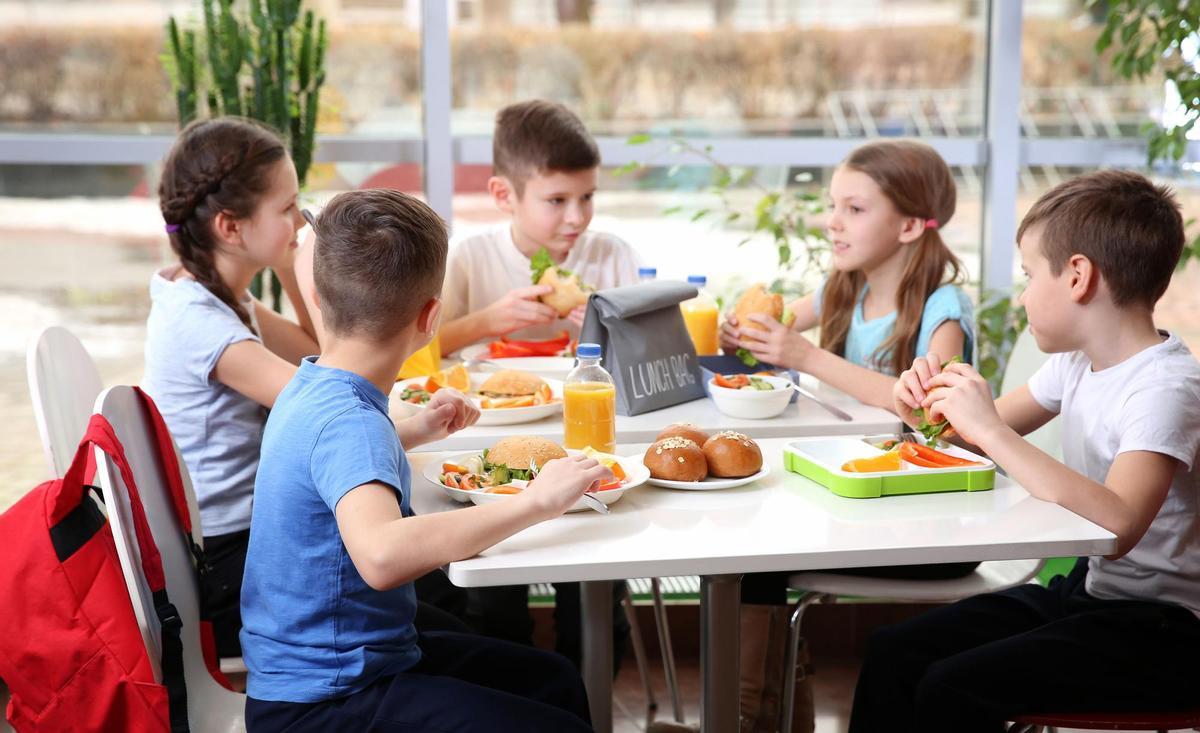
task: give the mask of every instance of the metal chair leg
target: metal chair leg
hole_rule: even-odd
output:
[[[630,636],[636,663],[642,681],[644,693],[647,701],[647,723],[654,719],[658,706],[653,690],[647,663],[645,647],[632,597],[633,592],[630,583],[625,581],[626,592],[623,602],[624,611],[630,627]]]
[[[795,699],[796,670],[799,644],[801,636],[800,632],[803,615],[809,606],[829,598],[827,594],[812,592],[803,592],[790,618],[787,654],[785,661],[782,714],[782,719],[780,725],[780,733],[791,733],[792,720],[794,711]]]
[[[665,606],[662,599],[661,587],[659,578],[651,578],[651,587],[655,617],[667,686],[671,699],[674,721],[684,723],[685,719],[681,702],[669,626]]]

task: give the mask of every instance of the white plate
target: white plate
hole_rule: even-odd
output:
[[[666,488],[699,491],[703,491],[733,488],[754,482],[767,476],[770,472],[770,466],[765,462],[759,472],[742,478],[719,478],[711,477],[699,482],[680,481],[652,478],[647,479],[650,484]]]
[[[504,499],[512,495],[490,494],[482,491],[457,489],[443,485],[440,480],[442,463],[459,463],[475,456],[479,456],[483,451],[473,451],[448,457],[442,461],[428,464],[423,471],[423,476],[429,481],[439,486],[451,498],[462,503],[473,502],[477,504],[483,504]],[[628,491],[650,480],[649,470],[637,458],[617,457],[626,475],[626,483],[622,487],[593,493],[593,495],[607,505],[615,502]],[[590,510],[587,503],[581,497],[567,512],[573,512]],[[567,454],[576,454],[581,451],[569,449]]]
[[[553,395],[559,401],[548,404],[514,408],[502,408],[482,410],[477,425],[507,425],[534,422],[558,413],[562,410],[563,385],[561,381],[542,377],[550,387]],[[399,400],[399,395],[407,386],[423,387],[426,381],[425,377],[398,381],[393,388],[396,396],[395,403],[401,406],[410,415],[427,407]],[[478,389],[491,373],[469,373],[473,390]],[[479,395],[470,395],[478,407],[479,403]]]
[[[486,371],[495,371],[499,369],[516,369],[534,373],[543,378],[565,379],[567,375],[575,365],[575,359],[571,357],[519,357],[490,359],[487,344],[477,344],[463,348],[460,354],[463,359],[470,359],[481,358],[488,359],[496,365],[486,364],[480,365],[480,369]]]

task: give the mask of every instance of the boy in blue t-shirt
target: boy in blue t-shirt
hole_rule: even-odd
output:
[[[453,560],[472,556],[523,528],[559,515],[610,471],[582,456],[549,462],[527,491],[509,501],[424,516],[411,515],[411,471],[387,412],[387,392],[405,358],[431,340],[439,321],[448,240],[443,222],[421,201],[394,191],[370,190],[340,194],[325,208],[315,225],[314,279],[327,339],[320,358],[306,360],[275,402],[264,433],[242,597],[242,646],[248,669],[247,730],[548,731],[590,730],[586,695],[577,672],[557,655],[500,641],[448,632],[417,632],[412,580]],[[478,415],[463,403],[449,419],[460,430]]]

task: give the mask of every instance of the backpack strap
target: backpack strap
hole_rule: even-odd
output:
[[[174,442],[167,426],[152,398],[136,385],[133,389],[139,397],[149,416],[155,435],[156,448],[161,461],[171,503],[188,547],[199,579],[198,590],[200,605],[201,646],[206,667],[215,681],[230,690],[236,689],[221,671],[210,619],[207,615],[207,606],[205,602],[205,577],[211,570],[205,551],[197,537],[193,525]]]
[[[47,495],[48,526],[53,528],[84,501],[86,493],[91,487],[84,482],[85,476],[94,470],[94,463],[88,459],[93,446],[101,449],[117,466],[128,494],[134,533],[138,545],[142,570],[151,592],[160,627],[162,650],[161,668],[164,686],[168,694],[170,724],[172,733],[187,733],[189,729],[181,636],[182,624],[177,610],[168,598],[161,557],[151,532],[137,486],[123,449],[110,423],[101,414],[93,414],[71,464],[63,479]]]

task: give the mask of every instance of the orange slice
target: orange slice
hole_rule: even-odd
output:
[[[440,387],[446,387],[455,389],[464,392],[468,391],[470,386],[470,379],[467,371],[461,363],[449,369],[439,371],[431,375],[430,379]]]
[[[848,472],[862,472],[867,473],[900,470],[901,459],[898,451],[890,451],[882,455],[868,458],[862,458],[849,461],[842,465],[842,470]]]

